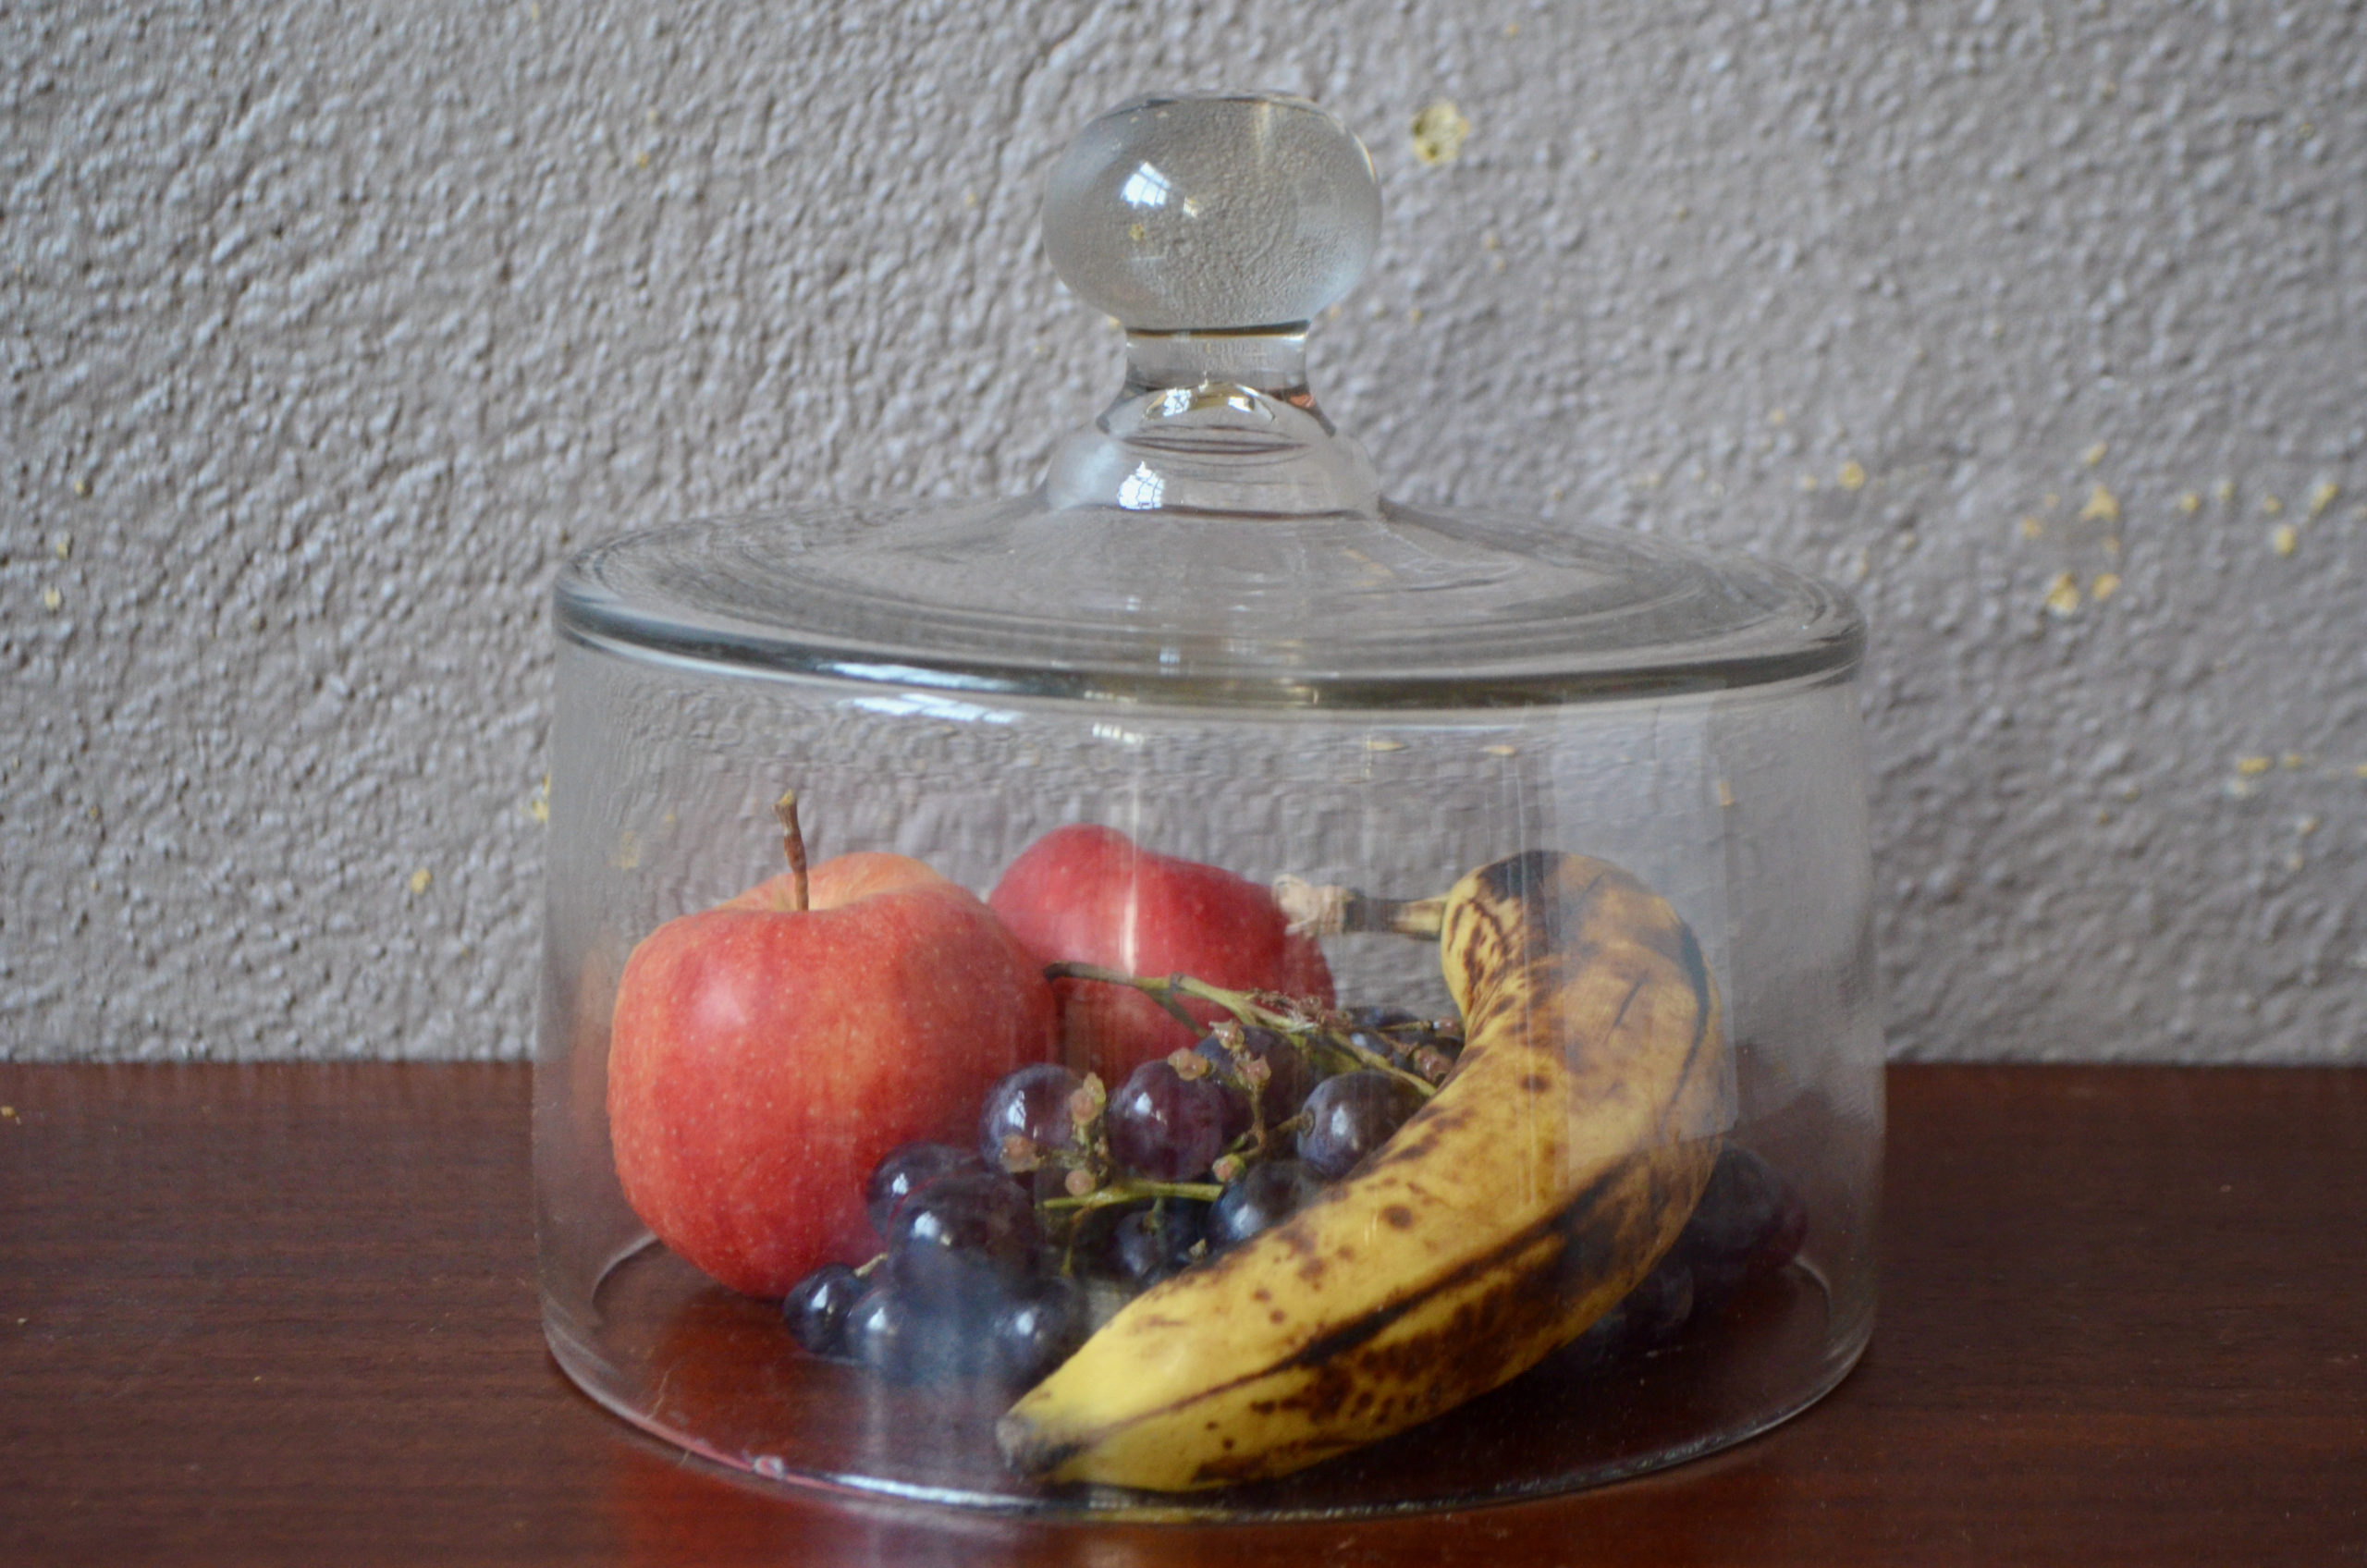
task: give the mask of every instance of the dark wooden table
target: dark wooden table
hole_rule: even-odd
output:
[[[1229,1528],[1037,1525],[782,1496],[728,1478],[632,1434],[570,1390],[542,1349],[532,1278],[526,1070],[511,1066],[0,1067],[0,1563],[640,1563],[1147,1564],[2010,1563],[2367,1563],[2367,1072],[2355,1071],[1903,1068],[1893,1072],[1883,1319],[1869,1358],[1828,1402],[1775,1433],[1676,1472],[1556,1501],[1387,1523]]]

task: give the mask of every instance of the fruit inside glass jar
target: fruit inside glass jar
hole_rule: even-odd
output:
[[[1791,1182],[1727,1136],[1735,1091],[1716,988],[1691,933],[1664,901],[1615,866],[1580,855],[1530,851],[1477,867],[1444,892],[1403,900],[1284,879],[1272,888],[1085,825],[1056,828],[1016,857],[984,900],[902,856],[849,855],[808,868],[793,795],[780,802],[788,875],[653,933],[627,962],[613,1017],[608,1102],[619,1177],[635,1209],[665,1243],[731,1289],[781,1303],[781,1353],[840,1360],[899,1386],[959,1386],[1010,1403],[994,1436],[1014,1476],[1179,1492],[1282,1476],[1402,1432],[1506,1383],[1559,1352],[1586,1366],[1650,1355],[1790,1262],[1805,1238],[1806,1208]],[[1442,1018],[1335,995],[1318,938],[1355,929],[1430,943],[1458,1012]],[[781,1114],[754,1138],[714,1137],[755,1089]]]

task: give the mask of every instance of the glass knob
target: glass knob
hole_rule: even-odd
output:
[[[1349,290],[1372,255],[1379,231],[1380,194],[1364,145],[1338,118],[1312,103],[1270,93],[1147,96],[1105,114],[1085,128],[1049,174],[1043,230],[1051,265],[1073,293],[1135,332],[1219,332],[1280,328],[1306,323]]]

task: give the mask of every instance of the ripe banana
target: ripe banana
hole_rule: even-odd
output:
[[[1732,1081],[1716,991],[1693,936],[1667,903],[1623,871],[1584,856],[1530,851],[1466,875],[1445,898],[1439,928],[1442,970],[1466,1024],[1466,1044],[1453,1077],[1365,1166],[1298,1216],[1139,1295],[1000,1419],[997,1434],[1008,1464],[1024,1475],[1174,1492],[1280,1476],[1412,1427],[1512,1378],[1582,1332],[1649,1272],[1691,1216],[1732,1119]]]

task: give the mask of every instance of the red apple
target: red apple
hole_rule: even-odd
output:
[[[1217,867],[1145,851],[1112,828],[1077,824],[1048,833],[1014,860],[987,899],[1009,929],[1043,961],[1084,962],[1139,974],[1185,974],[1227,988],[1273,990],[1331,1004],[1333,981],[1314,938],[1289,934],[1286,918],[1267,888]],[[1130,987],[1090,981],[1055,981],[1071,1066],[1098,1072],[1114,1086],[1137,1066],[1194,1044],[1196,1036],[1150,998]],[[1185,1001],[1191,1014],[1210,1024],[1225,1014],[1210,1003]]]
[[[977,898],[911,858],[856,852],[815,866],[803,901],[797,872],[773,878],[715,908],[664,924],[632,951],[620,976],[611,1031],[607,1108],[618,1173],[630,1205],[669,1248],[724,1284],[752,1295],[776,1297],[824,1262],[859,1263],[877,1250],[863,1202],[865,1179],[886,1151],[914,1138],[970,1144],[982,1100],[1000,1077],[1057,1051],[1057,1011],[1040,966]]]

